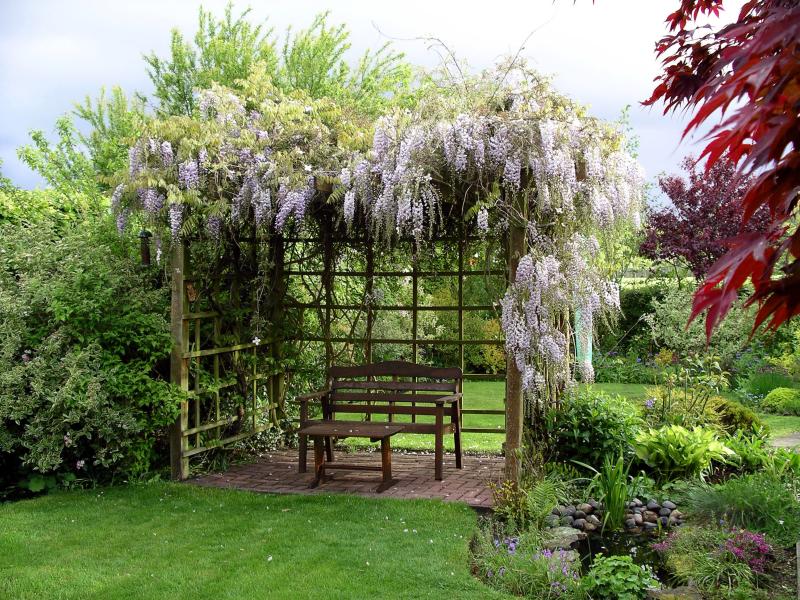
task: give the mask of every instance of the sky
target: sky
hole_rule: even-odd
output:
[[[699,149],[696,140],[680,140],[686,116],[663,116],[661,107],[645,108],[639,103],[649,96],[660,68],[654,52],[655,42],[666,33],[665,17],[678,6],[678,0],[535,0],[520,1],[386,0],[360,1],[253,0],[235,3],[236,9],[252,8],[251,18],[256,22],[266,21],[281,37],[288,26],[303,28],[321,11],[331,11],[331,22],[345,22],[351,31],[352,57],[390,41],[416,65],[433,67],[440,59],[423,38],[437,37],[474,69],[488,68],[504,57],[520,52],[538,71],[553,76],[554,87],[585,105],[598,117],[616,120],[626,105],[631,105],[631,123],[641,145],[639,158],[651,180],[663,172],[676,172],[682,157]],[[42,187],[43,181],[16,158],[16,149],[27,142],[29,130],[39,129],[52,136],[55,119],[71,110],[73,102],[96,95],[102,86],[120,85],[128,92],[150,93],[152,89],[141,55],[153,51],[162,56],[168,53],[170,30],[177,27],[190,37],[195,33],[200,0],[147,0],[125,1],[81,0],[0,0],[0,157],[3,173],[22,188]],[[227,0],[205,0],[202,5],[220,15]],[[740,2],[730,2],[729,13],[738,9]]]

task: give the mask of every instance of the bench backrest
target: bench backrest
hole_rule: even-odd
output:
[[[441,368],[425,366],[403,361],[385,361],[368,365],[358,366],[334,366],[329,369],[328,382],[331,391],[330,400],[334,405],[338,403],[388,403],[423,402],[445,397],[462,391],[463,374],[460,368]]]

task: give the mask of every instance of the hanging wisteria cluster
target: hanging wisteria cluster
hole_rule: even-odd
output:
[[[376,120],[368,139],[329,101],[281,97],[273,90],[258,102],[218,87],[200,93],[198,116],[157,121],[147,135],[129,150],[129,172],[114,193],[113,205],[122,228],[132,210],[168,225],[173,241],[189,230],[224,243],[245,231],[266,237],[313,218],[315,201],[336,207],[343,228],[364,228],[372,238],[387,242],[410,237],[419,245],[451,225],[452,215],[469,215],[470,222],[461,224],[483,236],[510,226],[525,228],[527,249],[501,304],[507,351],[523,375],[523,387],[530,402],[545,401],[572,382],[571,347],[574,342],[572,320],[577,310],[585,333],[601,313],[619,306],[618,290],[599,275],[596,258],[618,229],[638,225],[644,178],[638,163],[626,152],[618,130],[586,115],[580,107],[553,92],[537,78],[519,78],[513,85],[494,75],[454,91],[438,84],[425,92],[414,110],[397,110]],[[579,365],[583,379],[591,380],[591,365]]]

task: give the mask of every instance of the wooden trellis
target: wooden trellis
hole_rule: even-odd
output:
[[[324,343],[326,368],[339,358],[335,346],[357,349],[365,362],[371,362],[377,344],[409,347],[413,362],[419,362],[423,348],[448,346],[457,348],[457,360],[467,379],[506,378],[505,406],[489,409],[464,408],[463,414],[505,415],[504,429],[465,427],[464,433],[505,433],[507,477],[517,479],[522,427],[521,377],[512,361],[506,360],[506,374],[466,373],[465,347],[472,345],[503,345],[503,339],[466,339],[463,316],[471,311],[498,312],[495,304],[465,304],[464,285],[466,277],[493,277],[508,281],[525,249],[524,230],[512,226],[502,242],[505,246],[501,264],[487,263],[487,269],[475,269],[465,263],[471,244],[488,244],[486,239],[465,233],[462,226],[454,235],[441,236],[426,243],[426,250],[438,246],[455,251],[455,268],[440,270],[426,266],[426,260],[410,240],[405,253],[396,247],[387,253],[371,238],[342,236],[330,217],[321,219],[318,235],[272,236],[267,250],[271,263],[270,322],[279,323],[290,318],[303,323],[303,310],[316,313],[321,331],[317,334],[303,330],[289,340],[269,332],[260,341],[237,339],[232,343],[222,342],[221,334],[226,316],[224,308],[208,310],[206,299],[196,296],[190,267],[188,244],[174,244],[171,256],[172,290],[172,381],[188,393],[171,432],[172,474],[178,479],[189,477],[189,458],[278,425],[279,414],[284,414],[285,372],[259,372],[260,363],[280,364],[286,343]],[[421,278],[454,278],[456,286],[456,305],[423,305],[419,302]],[[446,339],[428,339],[420,334],[421,313],[449,311],[457,314],[456,334]],[[408,338],[375,337],[376,318],[382,313],[399,312],[410,315],[410,329]],[[378,279],[411,280],[411,303],[388,304],[375,300]],[[292,278],[319,280],[319,288],[310,301],[286,298]],[[335,282],[345,286],[354,281],[361,281],[368,303],[336,300]],[[333,326],[347,310],[363,316],[363,329],[335,335]],[[319,249],[318,260],[303,260],[289,269],[294,250],[311,247]],[[387,268],[381,265],[383,255],[411,257]],[[348,248],[358,251],[358,259],[339,261],[338,253]],[[240,310],[238,295],[241,285],[232,285],[230,303]]]

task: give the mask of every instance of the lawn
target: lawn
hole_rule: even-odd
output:
[[[99,490],[57,493],[35,499],[0,506],[0,598],[40,599],[212,598],[355,598],[380,597],[433,598],[503,598],[471,577],[468,568],[468,539],[476,523],[475,513],[465,505],[419,500],[368,499],[348,496],[276,496],[164,483],[131,485]]]

